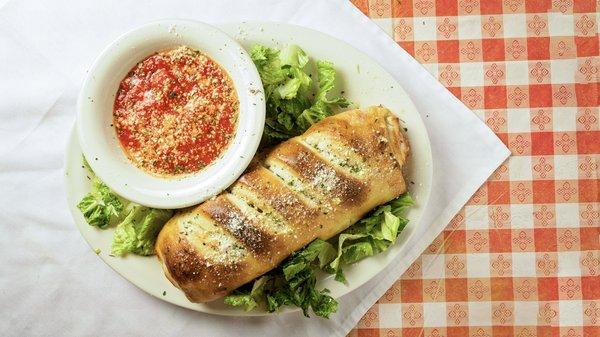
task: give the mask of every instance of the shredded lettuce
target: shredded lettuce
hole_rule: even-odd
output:
[[[295,45],[291,45],[287,47],[289,48],[284,49],[282,53],[281,59],[283,60],[283,63],[291,66],[303,68],[309,61],[309,57],[307,55],[299,46]]]
[[[281,66],[281,62],[279,56],[279,51],[276,49],[269,48],[259,45],[255,45],[250,54],[253,61],[257,68],[263,84],[265,88],[269,85],[270,89],[272,85],[277,84],[285,80],[286,75]]]
[[[257,303],[253,296],[249,293],[236,293],[226,296],[223,303],[233,306],[243,307],[245,311],[250,311],[254,309],[257,305]]]
[[[338,302],[330,296],[327,289],[320,290],[316,289],[316,272],[320,269],[326,272],[334,274],[337,281],[346,282],[343,272],[343,267],[356,262],[366,257],[381,253],[390,247],[395,241],[399,233],[409,221],[404,216],[407,210],[413,203],[411,197],[407,193],[377,208],[364,218],[340,234],[333,243],[317,239],[287,259],[277,268],[254,281],[240,288],[225,298],[225,303],[234,306],[239,306],[247,310],[256,309],[262,302],[267,311],[273,312],[284,306],[296,306],[302,309],[305,316],[309,317],[309,308],[315,315],[326,318],[337,311]]]
[[[318,88],[313,96],[313,81],[308,71],[309,65],[309,58],[301,48],[295,45],[291,45],[282,51],[256,44],[252,49],[250,55],[256,66],[264,86],[266,101],[266,120],[263,138],[263,146],[272,145],[300,134],[313,124],[322,119],[333,114],[336,107],[344,108],[350,104],[348,100],[341,96],[328,99],[328,95],[333,90],[336,76],[335,70],[332,63],[325,61],[316,61]]]
[[[399,197],[377,208],[368,216],[349,228],[340,235],[337,240],[337,256],[333,261],[323,268],[327,272],[334,274],[337,281],[346,282],[343,272],[343,266],[354,263],[366,257],[378,254],[388,249],[395,241],[398,235],[404,228],[408,222],[404,215],[408,208],[413,205],[413,201],[409,194],[405,193]]]
[[[313,124],[329,116],[333,115],[333,107],[337,106],[343,108],[347,107],[350,104],[348,100],[342,96],[339,96],[332,99],[328,99],[328,95],[334,87],[335,78],[336,74],[332,63],[327,61],[317,61],[317,68],[319,85],[313,105],[309,108],[304,110],[297,118],[297,124],[304,130],[308,129]]]
[[[101,180],[96,177],[93,177],[91,191],[81,199],[77,206],[82,213],[86,221],[89,225],[101,228],[105,228],[114,222],[123,208],[123,203],[119,197],[114,193]]]
[[[173,213],[171,210],[150,208],[134,203],[130,203],[125,211],[126,216],[117,226],[113,234],[113,240],[111,246],[111,252],[116,255],[121,256],[129,253],[133,253],[139,255],[151,255],[155,254],[154,245],[157,237],[164,224],[172,217]]]
[[[300,307],[303,311],[304,315],[308,317],[310,309],[318,316],[327,318],[333,313],[337,311],[337,301],[330,296],[327,289],[316,290],[316,272],[319,267],[330,263],[335,256],[335,250],[331,244],[320,239],[316,239],[304,248],[287,259],[277,268],[251,283],[240,288],[225,298],[225,303],[230,305],[243,307],[247,311],[257,308],[261,302],[268,312],[274,312],[283,306],[290,305]]]
[[[270,279],[270,276],[262,276],[254,281],[252,284],[252,288],[248,291],[244,291],[243,288],[237,290],[232,294],[224,298],[224,302],[229,305],[235,306],[239,306],[243,307],[246,311],[250,311],[257,307],[259,299],[264,296],[264,290],[265,286]]]
[[[111,253],[120,256],[130,253],[141,255],[154,255],[154,244],[159,232],[163,226],[173,215],[172,210],[150,208],[125,200],[115,193],[95,175],[85,159],[83,157],[83,165],[93,177],[91,191],[83,197],[77,206],[80,210],[88,224],[104,229],[116,224],[116,228],[113,234],[113,241],[111,247]]]

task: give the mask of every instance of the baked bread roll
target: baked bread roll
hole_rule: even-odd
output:
[[[403,134],[398,120],[387,108],[372,107],[365,110],[351,110],[327,118],[310,127],[304,134],[279,144],[260,159],[256,159],[241,177],[226,191],[214,198],[176,215],[164,227],[157,238],[156,251],[168,279],[185,293],[191,302],[207,302],[223,296],[274,268],[285,258],[317,238],[328,239],[355,223],[376,206],[388,202],[406,191],[402,170],[409,152],[409,145]]]

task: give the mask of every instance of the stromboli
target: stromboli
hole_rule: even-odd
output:
[[[373,208],[395,198],[407,190],[402,173],[409,151],[409,145],[403,134],[398,120],[387,108],[372,107],[364,110],[350,110],[325,119],[314,125],[303,134],[280,144],[268,152],[263,159],[255,161],[231,187],[217,197],[176,215],[163,227],[156,244],[156,250],[166,275],[192,302],[207,302],[225,295],[240,286],[274,268],[284,259],[316,238],[328,239],[352,225]]]

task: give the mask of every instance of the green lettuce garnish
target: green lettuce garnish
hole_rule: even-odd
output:
[[[377,208],[368,216],[362,219],[338,236],[337,243],[337,256],[332,262],[323,268],[327,272],[335,274],[335,279],[341,282],[346,282],[342,267],[356,262],[366,257],[378,254],[388,249],[395,241],[398,235],[409,221],[403,216],[407,210],[413,203],[412,198],[406,193],[399,197]]]
[[[237,290],[232,294],[225,297],[224,302],[229,305],[235,306],[239,306],[244,307],[245,311],[250,311],[256,307],[257,307],[258,303],[257,301],[264,295],[264,288],[266,284],[270,279],[268,276],[262,276],[254,281],[252,284],[252,288],[248,292]]]
[[[101,180],[96,177],[94,177],[92,181],[92,187],[89,193],[81,199],[77,206],[82,213],[86,221],[89,225],[101,228],[106,228],[109,224],[113,223],[123,209],[124,205],[120,198],[106,185]]]
[[[346,282],[342,270],[344,266],[354,263],[366,257],[380,253],[388,249],[395,241],[399,233],[409,221],[404,216],[409,206],[413,204],[411,197],[406,193],[399,197],[377,208],[360,221],[343,232],[332,243],[317,239],[285,260],[279,267],[237,290],[225,298],[225,303],[234,306],[239,306],[247,310],[254,310],[262,302],[268,312],[274,312],[283,306],[290,305],[300,307],[303,311],[304,315],[308,317],[310,308],[315,315],[326,318],[337,311],[338,302],[330,296],[327,289],[317,290],[316,285],[316,272],[320,269],[326,272],[334,274],[337,281]]]
[[[121,256],[130,253],[141,255],[154,255],[154,245],[157,237],[164,224],[174,215],[172,210],[150,208],[123,199],[115,193],[95,175],[85,159],[83,157],[83,165],[93,177],[91,191],[83,197],[77,206],[80,210],[88,224],[103,229],[116,224],[111,249],[112,254]]]
[[[328,94],[333,90],[336,76],[335,70],[332,63],[325,61],[316,61],[318,89],[313,97],[313,81],[307,70],[309,66],[309,58],[299,46],[292,45],[282,51],[256,44],[252,49],[250,55],[257,68],[264,86],[266,101],[266,120],[263,138],[263,145],[271,145],[303,133],[309,127],[316,122],[326,117],[334,114],[334,107],[343,108],[349,106],[348,100],[341,96],[328,99]]]
[[[150,208],[134,203],[130,203],[124,213],[128,215],[118,224],[113,234],[113,240],[111,246],[111,252],[116,255],[122,256],[128,253],[133,253],[139,255],[151,255],[155,254],[154,246],[157,237],[164,224],[172,217],[173,213],[171,210]]]
[[[325,61],[317,61],[317,69],[319,81],[319,85],[315,100],[311,107],[303,111],[297,118],[297,123],[300,128],[304,130],[308,129],[313,124],[325,118],[334,114],[333,107],[337,106],[343,108],[349,106],[350,102],[342,96],[339,96],[329,100],[327,96],[334,87],[335,75],[335,71],[332,63]]]
[[[330,296],[327,289],[316,290],[316,270],[332,261],[336,253],[332,245],[325,241],[317,239],[287,259],[274,270],[262,276],[251,283],[239,288],[232,294],[225,297],[225,303],[230,305],[243,307],[247,311],[254,309],[262,302],[268,311],[273,312],[286,305],[291,305],[299,307],[303,310],[304,315],[308,317],[310,309],[318,316],[327,318],[333,313],[337,311],[337,301]]]

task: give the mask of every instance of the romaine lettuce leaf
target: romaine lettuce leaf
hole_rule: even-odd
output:
[[[287,99],[287,100],[295,98],[302,83],[302,81],[298,78],[289,78],[284,82],[277,87],[277,92],[279,96],[283,99]]]
[[[245,311],[250,311],[257,307],[259,302],[265,299],[265,288],[272,278],[270,275],[263,275],[254,281],[250,290],[246,285],[236,290],[232,294],[225,297],[224,302],[229,305],[243,307]]]
[[[377,208],[369,215],[358,222],[339,235],[338,239],[337,256],[329,265],[325,266],[324,271],[335,274],[336,280],[346,283],[342,267],[346,265],[354,263],[366,257],[381,253],[386,250],[394,243],[398,235],[409,221],[404,216],[408,208],[413,205],[413,201],[409,194],[405,193],[399,197]]]
[[[118,224],[113,234],[113,241],[111,246],[112,254],[119,255],[130,253],[141,255],[154,255],[154,244],[159,232],[167,220],[171,218],[174,211],[170,210],[149,208],[123,199],[115,193],[96,176],[85,159],[83,157],[83,164],[93,178],[91,192],[84,196],[77,206],[83,214],[88,224],[104,229],[111,225]]]
[[[111,247],[111,252],[116,255],[121,256],[130,253],[141,255],[154,255],[154,245],[157,237],[164,224],[172,217],[173,213],[171,210],[150,208],[134,203],[130,203],[125,211],[127,215],[122,222],[118,224],[113,234],[113,241]]]
[[[332,63],[327,61],[318,61],[317,66],[319,85],[318,90],[316,96],[316,101],[322,101],[326,100],[327,94],[334,88],[334,84],[336,76],[335,70]]]
[[[124,206],[120,198],[106,185],[102,181],[95,176],[92,180],[92,187],[90,192],[81,199],[77,206],[82,213],[86,221],[89,225],[101,228],[105,228],[114,221],[118,217]]]
[[[295,45],[291,45],[287,47],[289,48],[284,49],[282,53],[281,58],[283,60],[283,64],[292,66],[302,68],[308,63],[309,59],[307,55],[299,46]]]
[[[256,44],[251,51],[251,57],[257,68],[262,80],[266,99],[266,123],[264,131],[262,145],[267,146],[293,137],[302,133],[311,125],[334,113],[333,108],[338,107],[347,107],[350,103],[342,96],[331,98],[326,97],[332,90],[335,84],[335,70],[332,63],[325,61],[316,62],[318,86],[313,96],[313,81],[306,69],[310,59],[301,48],[295,45],[291,45],[282,51]]]
[[[272,84],[277,84],[285,80],[286,75],[281,66],[281,62],[279,56],[279,50],[259,45],[255,45],[251,51],[250,56],[257,68],[263,84],[265,88]]]
[[[254,309],[258,305],[256,301],[251,294],[247,293],[235,293],[225,297],[224,302],[226,304],[233,306],[243,307],[245,311],[250,311]]]
[[[320,266],[329,263],[335,255],[335,250],[331,244],[320,239],[316,239],[304,248],[285,261],[276,269],[254,281],[252,287],[244,286],[225,298],[225,303],[235,306],[240,306],[247,310],[253,310],[259,303],[263,303],[267,311],[273,312],[286,305],[293,305],[299,307],[303,310],[304,315],[308,317],[310,309],[318,316],[327,318],[333,313],[337,311],[337,302],[329,294],[327,289],[316,290],[316,271]]]
[[[313,105],[309,108],[304,110],[297,118],[297,123],[302,130],[306,130],[313,124],[329,116],[333,115],[333,107],[337,107],[344,108],[349,106],[349,101],[342,96],[340,96],[330,99],[326,96],[334,87],[335,78],[336,74],[332,63],[327,61],[317,61],[317,67],[319,87],[317,91]]]

